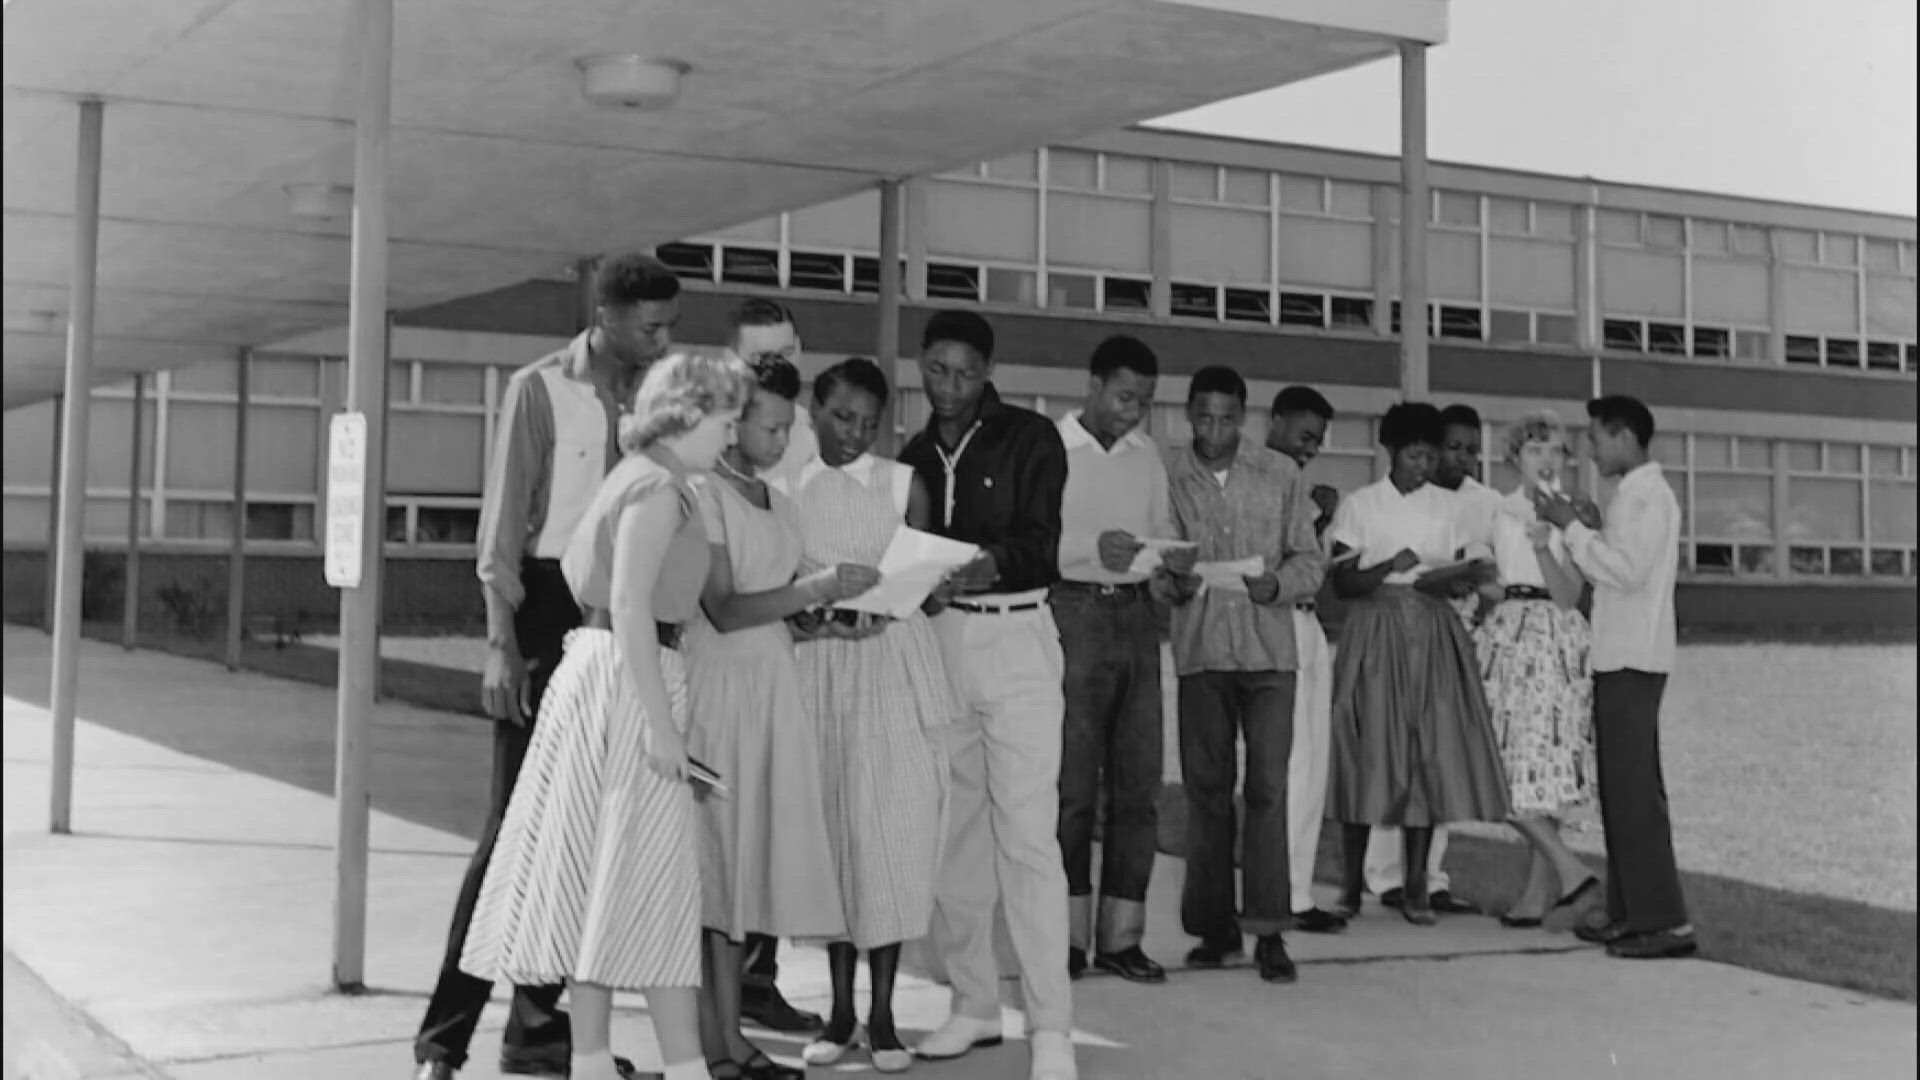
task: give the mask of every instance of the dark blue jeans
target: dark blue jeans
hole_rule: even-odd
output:
[[[1059,780],[1060,804],[1058,831],[1071,897],[1092,895],[1092,847],[1098,809],[1104,795],[1104,833],[1101,896],[1132,902],[1144,902],[1156,851],[1158,798],[1163,762],[1160,640],[1151,600],[1140,590],[1106,594],[1094,589],[1066,585],[1055,589],[1051,602],[1065,660],[1063,746]]]
[[[1242,933],[1261,935],[1278,933],[1292,925],[1288,831],[1288,768],[1293,739],[1294,672],[1207,672],[1180,676],[1178,697],[1181,767],[1188,808],[1186,873],[1181,906],[1183,929],[1211,945],[1239,945]],[[1237,829],[1234,799],[1238,738],[1246,742],[1246,770],[1243,793],[1245,826],[1241,855],[1240,905],[1236,905],[1234,853]]]

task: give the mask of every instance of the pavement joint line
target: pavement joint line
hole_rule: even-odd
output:
[[[171,1080],[168,1074],[133,1049],[86,1010],[58,993],[8,946],[3,949],[8,984],[6,1038],[16,1044],[15,1070],[21,1080]],[[35,1014],[38,1030],[22,1030],[19,1024],[21,1012]]]
[[[201,1056],[183,1057],[166,1059],[166,1065],[177,1067],[195,1066],[240,1060],[298,1054],[312,1054],[390,1046],[412,1046],[415,1040],[412,1036],[331,1043],[317,1046],[305,1045],[282,1047],[266,1047]]]

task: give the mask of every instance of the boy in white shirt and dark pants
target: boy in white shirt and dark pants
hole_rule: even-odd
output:
[[[1698,947],[1679,881],[1659,752],[1658,713],[1675,652],[1674,590],[1677,574],[1680,513],[1675,495],[1648,451],[1654,432],[1654,419],[1644,403],[1627,396],[1608,396],[1589,402],[1589,445],[1600,474],[1620,481],[1605,513],[1601,533],[1579,522],[1573,504],[1563,496],[1536,494],[1540,516],[1563,529],[1573,561],[1593,585],[1591,666],[1594,684],[1594,720],[1600,800],[1608,854],[1607,926],[1578,928],[1581,938],[1606,944],[1609,955],[1630,958],[1666,958],[1692,955]]]

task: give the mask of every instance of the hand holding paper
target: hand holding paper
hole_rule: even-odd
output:
[[[948,575],[972,562],[981,553],[978,547],[903,526],[896,531],[879,564],[880,583],[860,595],[836,604],[839,609],[903,618],[910,616]]]
[[[1203,589],[1216,588],[1244,594],[1248,592],[1247,578],[1260,576],[1266,572],[1265,561],[1258,556],[1251,556],[1243,559],[1230,561],[1201,562],[1195,564],[1194,573],[1200,577]]]
[[[1163,565],[1178,572],[1182,561],[1199,549],[1197,543],[1182,540],[1141,538],[1138,542],[1142,545],[1128,569],[1131,574],[1149,574]]]

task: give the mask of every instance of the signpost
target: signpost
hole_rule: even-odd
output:
[[[365,510],[367,435],[366,416],[358,412],[344,412],[333,416],[330,425],[326,527],[325,576],[329,586],[346,589],[359,588],[362,576],[362,532]]]

